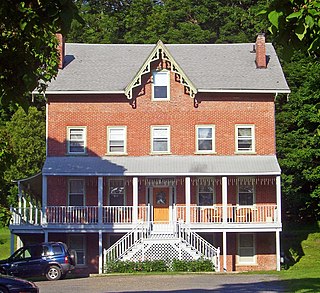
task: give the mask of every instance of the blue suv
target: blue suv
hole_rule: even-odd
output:
[[[75,267],[76,263],[76,251],[69,251],[65,243],[59,242],[48,242],[46,243],[28,245],[19,249],[7,259],[0,261],[0,273],[10,275],[21,277],[29,277],[44,276],[49,280],[56,280],[65,278],[68,272],[72,271]]]

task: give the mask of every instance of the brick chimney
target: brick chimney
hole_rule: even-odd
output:
[[[255,49],[256,51],[256,64],[257,68],[267,68],[266,49],[265,42],[265,38],[264,34],[258,34],[256,41]]]
[[[57,49],[59,53],[60,59],[58,67],[59,69],[63,69],[64,65],[65,51],[65,39],[61,33],[57,33],[56,36],[58,40],[58,47]]]

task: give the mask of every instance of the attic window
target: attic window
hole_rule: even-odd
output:
[[[170,78],[169,71],[163,70],[159,71],[154,71],[153,74],[153,89],[152,96],[153,100],[169,100],[170,98],[169,94],[170,92]]]

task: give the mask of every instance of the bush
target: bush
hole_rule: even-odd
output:
[[[9,210],[6,208],[0,205],[0,227],[3,227],[8,226],[9,223],[11,218],[11,214]]]
[[[146,272],[165,272],[169,271],[184,272],[205,272],[214,271],[214,267],[212,262],[210,260],[206,260],[202,259],[193,261],[178,260],[174,259],[170,264],[162,260],[155,260],[151,261],[149,260],[136,262],[132,261],[117,261],[109,262],[106,267],[106,273],[123,273]]]

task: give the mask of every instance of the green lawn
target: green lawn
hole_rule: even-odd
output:
[[[0,260],[8,258],[10,255],[10,232],[8,228],[6,227],[2,228],[1,226],[0,229]]]
[[[287,270],[280,271],[280,276],[284,279],[287,287],[291,292],[320,292],[320,232],[314,232],[308,234],[306,239],[301,242],[302,256],[297,263],[292,266]]]

